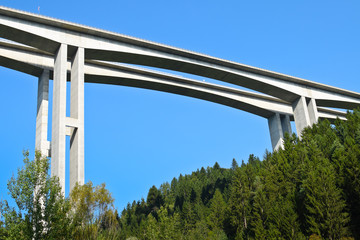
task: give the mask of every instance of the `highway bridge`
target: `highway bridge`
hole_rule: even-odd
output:
[[[118,85],[149,89],[183,95],[224,105],[251,113],[267,119],[273,150],[283,147],[284,132],[292,132],[290,121],[295,121],[296,131],[300,137],[303,129],[317,122],[319,118],[333,120],[337,118],[345,120],[345,112],[334,108],[347,110],[360,106],[360,94],[311,81],[229,61],[181,49],[127,36],[94,28],[0,6],[0,65],[9,68],[38,77],[38,101],[36,127],[36,148],[45,155],[51,157],[51,175],[59,177],[63,191],[65,191],[65,149],[66,135],[70,136],[70,191],[76,183],[84,184],[84,82]],[[171,70],[206,77],[252,90],[252,92],[222,85],[209,83],[149,69],[132,66],[132,64]],[[53,99],[51,131],[52,139],[48,142],[48,118],[49,82],[52,78],[53,82]],[[66,81],[71,83],[70,117],[66,117]]]

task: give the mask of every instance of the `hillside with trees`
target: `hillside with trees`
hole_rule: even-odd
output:
[[[47,174],[40,174],[48,171],[48,160],[37,157],[35,161],[29,161],[26,156],[23,169],[19,169],[17,177],[13,177],[8,183],[9,191],[18,206],[12,207],[4,200],[1,205],[0,239],[55,239],[87,239],[232,239],[360,239],[360,111],[356,110],[347,114],[347,121],[338,120],[331,124],[326,120],[304,130],[301,141],[295,135],[285,136],[284,149],[271,153],[267,151],[262,161],[253,155],[239,165],[234,158],[231,169],[221,168],[217,162],[213,167],[202,168],[190,174],[182,175],[157,187],[151,187],[146,198],[130,203],[120,214],[114,209],[112,195],[105,189],[105,185],[93,186],[91,182],[83,186],[77,186],[67,199],[61,195],[57,179],[50,178]]]
[[[158,189],[154,186],[149,190],[147,198],[132,202],[122,211],[120,219],[121,239],[132,237],[140,239],[329,239],[360,239],[360,111],[347,114],[347,121],[337,121],[333,124],[325,120],[304,131],[301,142],[295,135],[285,137],[284,149],[273,153],[267,152],[263,160],[251,155],[246,163],[242,162],[240,166],[233,160],[231,169],[221,168],[217,163],[212,167],[202,168],[189,175],[181,175],[168,183],[164,183]]]

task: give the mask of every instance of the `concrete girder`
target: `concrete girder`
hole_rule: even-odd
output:
[[[105,62],[87,61],[84,68],[86,73],[85,78],[89,82],[104,83],[144,88],[168,92],[206,100],[236,108],[264,117],[268,119],[270,133],[273,149],[276,150],[283,147],[283,139],[285,131],[291,133],[290,116],[294,119],[292,106],[283,101],[260,94],[252,93],[232,88],[217,85],[153,71]],[[21,61],[25,61],[32,66],[36,67],[46,68],[52,71],[52,56],[45,54],[34,49],[24,48],[15,50],[16,54],[11,55],[11,51],[7,45],[4,51],[0,45],[0,52],[8,57],[12,57],[14,62]],[[319,113],[318,117],[328,119],[332,121],[337,117],[344,119],[344,112],[327,109],[318,108]],[[72,136],[79,125],[76,118],[68,117],[65,119],[66,125],[66,134]],[[81,177],[76,180],[70,180],[71,189],[76,182],[82,183],[84,177]],[[11,68],[21,71],[23,66],[15,67],[19,64],[14,64]],[[71,61],[67,62],[68,74],[72,67]],[[74,162],[79,164],[83,164],[83,158]],[[315,101],[307,101],[307,107],[311,102],[316,107]],[[83,172],[78,172],[76,176],[80,177]],[[75,167],[71,167],[71,169],[82,169]],[[309,126],[306,123],[303,127]],[[71,159],[76,159],[76,157],[71,157]]]
[[[293,117],[292,106],[287,102],[261,94],[253,93],[233,88],[190,79],[174,75],[166,74],[134,67],[105,62],[91,61],[87,60],[84,67],[85,75],[85,82],[102,83],[143,88],[168,92],[201,99],[232,107],[252,113],[265,118],[269,118],[275,113],[279,113]],[[53,68],[53,57],[50,55],[35,49],[14,44],[0,42],[0,65],[6,65],[7,61],[12,60],[12,65],[8,67],[18,71],[22,71],[26,69],[25,73],[32,72],[36,76],[41,69],[48,69],[50,72],[50,79]],[[319,118],[335,119],[338,116],[344,119],[344,113],[339,111],[335,112],[326,112],[326,115],[323,114],[324,110],[319,111]],[[71,67],[71,61],[67,61],[67,72],[70,73]],[[24,63],[28,66],[24,68]]]
[[[326,119],[330,121],[332,123],[334,123],[337,118],[338,118],[341,120],[346,120],[346,114],[345,112],[331,109],[328,108],[318,107],[318,113],[319,119]],[[338,117],[334,117],[335,116],[336,116]]]
[[[248,88],[279,98],[292,103],[302,96],[311,99],[315,99],[319,106],[337,107],[350,109],[360,105],[360,94],[345,90],[277,73],[244,65],[184,50],[129,37],[118,34],[100,30],[54,19],[48,18],[11,9],[0,7],[0,36],[19,42],[53,53],[57,47],[57,43],[64,43],[69,45],[69,52],[73,52],[76,46],[85,48],[85,58],[138,64],[169,69],[203,76],[227,82]]]

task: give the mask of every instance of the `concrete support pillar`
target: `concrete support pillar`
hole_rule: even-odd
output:
[[[280,115],[281,122],[283,133],[284,135],[286,131],[288,133],[291,134],[292,134],[292,132],[290,120],[290,116],[288,115]]]
[[[280,115],[279,113],[275,113],[272,117],[268,118],[268,122],[271,140],[272,146],[274,151],[279,149],[283,147],[283,143],[282,141],[283,137],[283,133],[281,123]]]
[[[70,109],[70,117],[76,121],[76,126],[72,129],[70,137],[70,192],[78,182],[82,186],[84,183],[84,48],[78,48],[72,61],[71,72],[71,86]]]
[[[291,129],[290,118],[288,115],[280,115],[279,113],[275,113],[274,115],[269,118],[268,117],[268,122],[271,140],[272,146],[274,151],[284,147],[283,143],[284,135],[285,132],[291,133]]]
[[[35,149],[41,152],[43,156],[49,157],[50,151],[49,141],[47,140],[48,134],[47,135],[48,127],[48,110],[49,88],[49,70],[44,70],[39,78],[38,83],[37,109],[36,126]]]
[[[311,98],[312,99],[307,100],[307,104],[310,120],[310,125],[312,125],[318,122],[318,113],[315,99]]]
[[[318,113],[315,99],[306,99],[306,98],[302,96],[293,103],[292,105],[297,132],[297,134],[301,139],[301,134],[304,128],[310,126],[318,121]]]
[[[310,117],[309,114],[305,97],[302,96],[296,100],[292,105],[297,133],[298,136],[301,137],[301,133],[304,128],[311,125]]]
[[[52,130],[51,153],[51,176],[55,176],[59,177],[61,188],[62,186],[62,192],[65,196],[65,151],[66,129],[65,125],[66,115],[66,92],[67,70],[67,44],[61,44],[55,56],[54,67],[53,95],[52,123]]]

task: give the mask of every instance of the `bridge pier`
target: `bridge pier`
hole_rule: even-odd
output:
[[[71,86],[70,109],[70,117],[75,120],[76,126],[68,126],[72,128],[70,136],[70,192],[78,182],[82,186],[84,183],[84,48],[78,48],[72,60],[71,73]]]
[[[297,134],[301,139],[301,134],[304,128],[312,125],[318,121],[318,113],[315,99],[311,98],[307,99],[306,97],[302,96],[295,101],[292,105],[294,116],[297,133]]]
[[[71,78],[70,101],[70,117],[66,117],[66,95],[68,46],[65,44],[61,44],[55,56],[54,63],[53,101],[52,124],[51,159],[51,176],[55,176],[59,177],[62,193],[65,194],[65,164],[66,142],[66,135],[70,136],[70,192],[77,183],[84,184],[84,48],[77,48],[75,54],[72,59],[71,66]]]
[[[312,125],[317,123],[319,118],[317,109],[316,100],[312,98],[307,100],[307,104],[310,120],[310,124]]]
[[[272,146],[274,151],[284,147],[283,143],[284,133],[287,132],[291,135],[291,130],[290,117],[287,115],[280,115],[279,113],[275,113],[274,115],[269,118],[268,117],[268,122],[271,140]]]
[[[63,194],[65,195],[65,153],[66,127],[65,123],[66,119],[66,93],[67,71],[67,50],[68,48],[66,44],[61,44],[55,55],[54,64],[53,94],[52,124],[51,154],[51,176],[57,176],[59,179]]]
[[[47,139],[48,135],[48,110],[49,88],[49,71],[44,69],[41,75],[38,80],[38,85],[37,108],[36,126],[35,149],[40,151],[43,156],[49,157],[50,151],[50,143]]]

